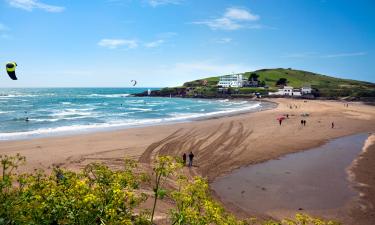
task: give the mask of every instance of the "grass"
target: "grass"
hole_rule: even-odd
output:
[[[354,80],[337,78],[329,76],[306,71],[290,69],[277,68],[275,69],[265,69],[244,73],[244,77],[247,79],[251,73],[255,73],[259,75],[258,80],[265,81],[266,85],[270,87],[271,91],[276,90],[276,82],[281,78],[287,78],[287,85],[292,86],[295,88],[300,88],[304,86],[310,86],[317,91],[318,94],[323,97],[344,97],[348,96],[355,97],[375,97],[375,83]],[[216,76],[188,82],[187,82],[182,86],[189,87],[199,87],[203,86],[203,81],[207,80],[207,85],[212,87],[217,85],[220,76]],[[242,91],[247,93],[258,90],[247,89]]]

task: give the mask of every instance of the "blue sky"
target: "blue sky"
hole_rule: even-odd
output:
[[[125,87],[131,85],[130,80],[137,79],[140,87],[157,87],[180,85],[185,81],[204,77],[235,72],[244,72],[262,68],[289,67],[346,78],[375,82],[375,0],[353,0],[218,0],[80,0],[0,0],[0,62],[15,61],[19,64],[17,69],[19,81],[11,81],[6,75],[4,69],[0,74],[0,87]]]

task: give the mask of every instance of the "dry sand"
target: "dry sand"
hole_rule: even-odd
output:
[[[348,107],[344,107],[344,103],[329,101],[308,101],[288,99],[271,99],[279,104],[277,108],[260,112],[243,114],[234,116],[185,123],[128,129],[116,131],[70,136],[45,138],[29,140],[0,142],[0,154],[13,154],[20,153],[27,157],[27,164],[22,170],[30,170],[36,168],[48,169],[51,165],[56,164],[72,169],[78,169],[93,161],[101,161],[113,166],[120,166],[124,156],[138,160],[142,163],[149,164],[156,154],[167,154],[179,156],[186,152],[193,151],[195,155],[194,168],[188,172],[193,175],[198,174],[206,177],[211,181],[215,178],[241,166],[252,164],[276,158],[282,155],[307,149],[318,146],[330,139],[347,135],[363,132],[375,132],[375,107],[357,103],[351,103]],[[289,114],[289,119],[284,120],[281,126],[277,122],[276,117],[283,114]],[[310,113],[309,117],[301,118],[300,113]],[[304,118],[307,122],[305,128],[299,123]],[[331,122],[335,122],[335,129],[331,128]],[[373,157],[371,163],[375,164]],[[363,173],[359,169],[357,173]],[[363,162],[359,161],[359,165]]]

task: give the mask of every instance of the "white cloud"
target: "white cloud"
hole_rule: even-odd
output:
[[[251,25],[247,22],[255,21],[259,20],[260,17],[242,8],[230,7],[232,8],[227,8],[226,11],[222,17],[206,20],[193,22],[193,24],[196,24],[205,25],[209,27],[213,30],[237,30],[243,28],[257,29],[261,28],[261,26],[256,24]]]
[[[98,42],[98,44],[99,46],[104,47],[111,49],[115,49],[119,47],[124,46],[130,49],[136,48],[138,47],[138,43],[136,40],[130,39],[103,39]]]
[[[201,21],[193,22],[195,24],[199,24],[206,25],[212,29],[215,30],[221,29],[222,30],[235,30],[239,29],[243,27],[242,25],[227,18],[217,18],[219,19],[214,19],[205,21]]]
[[[346,57],[361,56],[368,54],[365,52],[353,52],[351,53],[344,53],[330,54],[324,55],[320,57],[327,58],[333,58]]]
[[[259,17],[260,16],[253,14],[246,10],[241,8],[233,8],[233,7],[227,9],[225,14],[224,17],[229,18],[235,20],[240,20],[255,21],[259,19]]]
[[[327,54],[321,54],[314,52],[305,52],[301,53],[295,53],[287,54],[282,57],[287,58],[297,58],[301,59],[310,58],[332,58],[349,57],[362,56],[368,54],[365,52],[351,52],[345,53]]]
[[[158,6],[172,4],[176,5],[182,3],[182,0],[146,0],[147,3],[153,7],[157,7]]]
[[[221,44],[226,44],[232,42],[232,38],[218,38],[220,39],[216,39],[215,42]]]
[[[65,9],[64,7],[51,5],[43,3],[38,0],[8,0],[8,2],[12,7],[19,8],[24,10],[31,11],[34,9],[40,9],[49,12],[56,13],[64,11]]]
[[[158,47],[164,43],[165,41],[161,39],[151,42],[146,43],[143,45],[147,48],[153,48]]]

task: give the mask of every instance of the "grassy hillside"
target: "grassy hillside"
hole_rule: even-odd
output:
[[[265,82],[268,87],[273,91],[276,87],[276,82],[281,78],[285,78],[288,80],[287,84],[296,88],[299,88],[305,85],[309,85],[316,90],[319,95],[325,97],[344,97],[348,96],[355,97],[375,97],[375,84],[373,83],[353,80],[343,79],[328,76],[305,71],[298,70],[277,68],[278,69],[264,69],[251,72],[245,72],[244,75],[247,79],[251,73],[255,73],[259,76],[258,80]],[[207,86],[215,86],[219,80],[219,77],[211,77],[184,83],[184,87],[198,87],[203,85],[203,81],[207,79]]]

